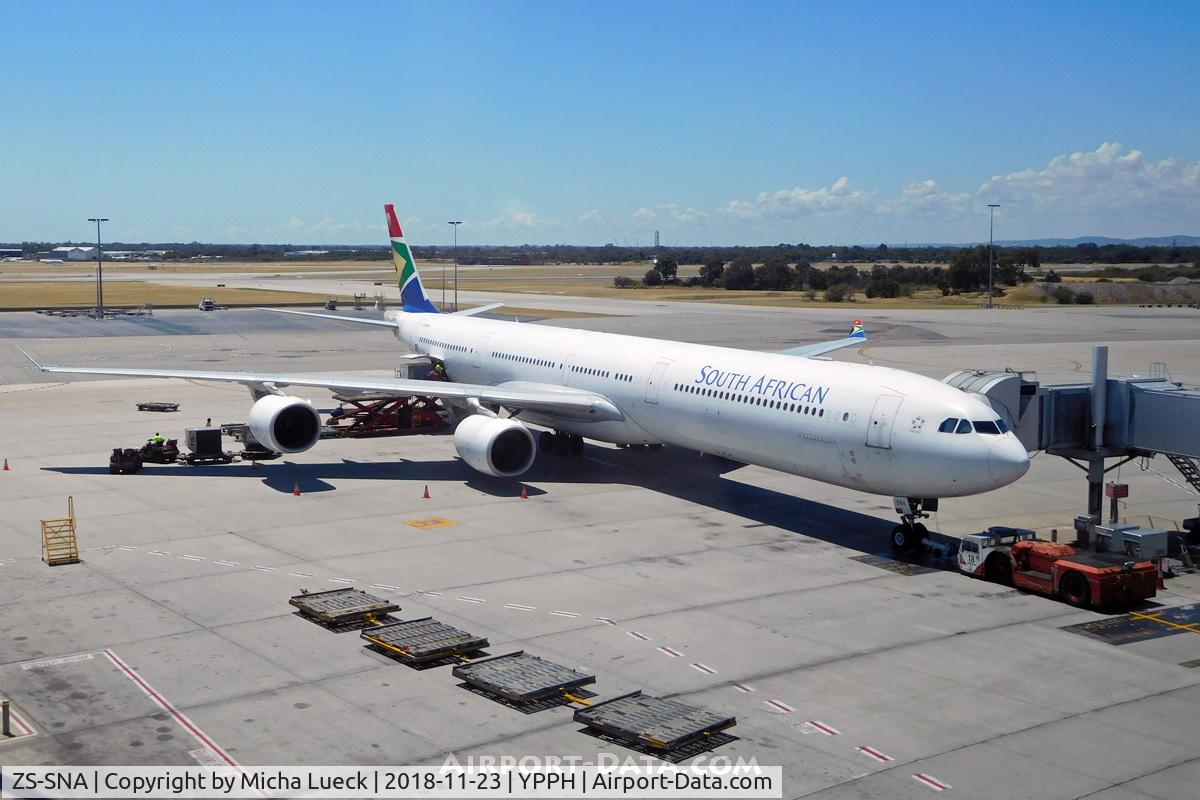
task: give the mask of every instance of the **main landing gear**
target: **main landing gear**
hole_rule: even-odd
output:
[[[930,512],[937,512],[938,498],[922,498],[894,497],[894,506],[897,513],[901,515],[901,523],[893,528],[891,539],[892,548],[898,551],[919,550],[929,530],[918,520],[930,517]]]
[[[542,431],[539,437],[539,447],[542,453],[553,455],[568,455],[577,457],[582,456],[584,445],[583,437],[567,433]]]

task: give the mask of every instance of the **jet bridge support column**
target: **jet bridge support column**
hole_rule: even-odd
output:
[[[1093,349],[1093,360],[1092,381],[1090,390],[1091,442],[1092,455],[1088,459],[1088,514],[1095,523],[1102,522],[1103,500],[1103,487],[1105,469],[1104,442],[1104,430],[1106,417],[1108,349],[1106,345],[1095,345]]]

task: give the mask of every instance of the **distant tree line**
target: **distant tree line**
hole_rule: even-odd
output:
[[[702,265],[718,258],[723,264],[744,263],[759,264],[776,263],[799,264],[831,261],[834,253],[838,262],[872,263],[947,264],[965,252],[978,251],[979,246],[894,247],[883,244],[871,248],[858,245],[843,247],[783,243],[771,246],[749,247],[685,247],[659,251],[649,247],[553,245],[485,246],[459,245],[456,255],[463,263],[487,263],[503,257],[517,257],[524,263],[600,263],[617,264],[648,261],[666,255],[677,264]],[[995,247],[996,264],[1038,269],[1041,265],[1075,263],[1109,265],[1140,263],[1166,266],[1200,262],[1200,246],[1136,246],[1125,244],[1098,245],[1087,243],[1071,246],[1041,247]],[[104,248],[123,250],[155,249],[169,251],[164,260],[185,260],[204,255],[242,261],[283,261],[285,253],[301,250],[328,250],[325,254],[285,257],[289,260],[389,260],[391,251],[386,244],[361,246],[270,244],[213,244],[191,243],[106,243]],[[418,259],[451,258],[453,249],[443,246],[419,246],[412,248]],[[21,248],[28,256],[64,243],[24,242],[0,245],[6,248]],[[92,242],[79,242],[86,247]]]

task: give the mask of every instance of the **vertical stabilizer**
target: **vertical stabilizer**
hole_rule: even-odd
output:
[[[404,238],[393,204],[385,205],[391,249],[401,292],[401,299],[403,310],[412,313],[437,313],[438,309],[427,295],[422,284],[410,249]]]

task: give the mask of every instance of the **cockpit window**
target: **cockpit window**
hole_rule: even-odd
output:
[[[986,420],[974,421],[973,424],[975,431],[982,434],[999,435],[1001,431],[996,421]]]
[[[958,420],[954,418],[948,418],[942,422],[938,429],[939,432],[949,433],[953,433],[958,423]]]
[[[1006,423],[1001,419],[997,419],[996,423],[1001,433],[1004,434],[1008,433],[1010,429]]]
[[[958,434],[962,434],[969,433],[972,429],[970,421],[964,419],[959,421],[955,432]]]

